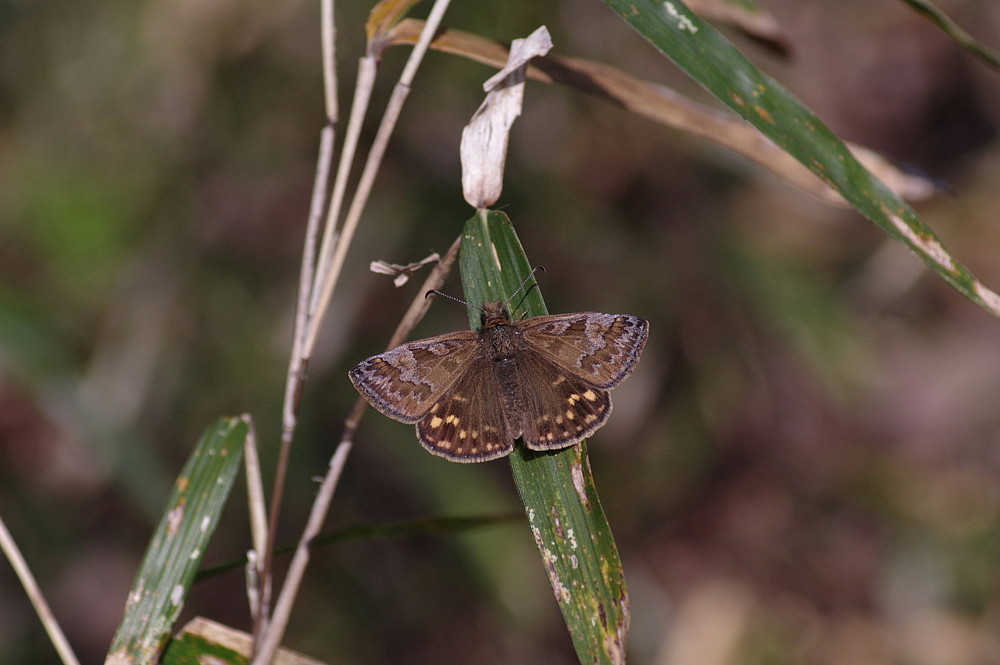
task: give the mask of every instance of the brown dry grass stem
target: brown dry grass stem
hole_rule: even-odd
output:
[[[253,665],[262,665],[268,662],[279,646],[310,557],[310,544],[320,531],[329,509],[336,487],[353,445],[353,438],[366,406],[365,400],[359,395],[345,421],[342,437],[331,459],[326,475],[320,485],[307,522],[301,536],[270,620],[270,626],[261,640]],[[457,257],[461,239],[459,235],[429,274],[390,339],[386,349],[396,346],[406,339],[413,328],[424,316],[431,303],[424,295],[428,290],[440,288]]]
[[[66,665],[79,665],[79,662],[59,624],[46,601],[36,580],[2,519],[0,519],[0,549],[11,565],[33,607],[62,661]]]
[[[303,255],[292,349],[287,376],[283,410],[283,427],[271,499],[266,545],[260,557],[258,600],[254,614],[255,665],[268,664],[279,646],[308,560],[308,542],[322,524],[351,446],[351,438],[361,414],[361,407],[355,406],[345,425],[345,437],[335,452],[276,605],[274,615],[269,617],[270,591],[272,584],[272,556],[291,447],[297,423],[298,405],[310,357],[355,232],[370,195],[387,146],[417,70],[450,1],[437,0],[428,15],[423,31],[406,64],[387,105],[342,227],[338,227],[347,181],[374,85],[377,60],[371,53],[361,59],[354,100],[332,194],[328,204],[327,190],[334,146],[334,125],[338,119],[335,68],[335,26],[332,0],[325,0],[322,5],[322,47],[327,125],[321,132],[320,147]],[[412,305],[396,334],[404,336],[426,310],[427,302]],[[454,259],[458,246],[458,241],[429,276],[427,281],[442,280]],[[326,214],[319,251],[315,250],[325,207]]]

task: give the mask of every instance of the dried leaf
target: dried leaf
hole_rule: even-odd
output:
[[[543,25],[527,38],[514,41],[505,67],[485,83],[483,88],[488,91],[484,101],[463,131],[461,144],[462,180],[464,197],[469,204],[478,209],[489,207],[498,200],[502,191],[502,182],[510,128],[520,114],[522,105],[524,73],[529,60],[545,53],[552,48],[551,38]]]
[[[370,265],[370,270],[375,273],[390,275],[394,276],[394,284],[397,288],[403,286],[409,279],[411,275],[428,263],[436,262],[440,260],[440,255],[437,253],[433,253],[420,261],[404,265],[397,264],[393,264],[383,261],[372,261]]]
[[[534,59],[525,72],[528,77],[548,83],[557,83],[578,89],[654,121],[710,140],[749,159],[790,183],[834,205],[847,207],[843,198],[793,157],[781,149],[741,118],[699,104],[667,87],[638,79],[616,68],[589,60],[557,56],[546,56]],[[938,190],[934,183],[917,175],[905,173],[869,149],[851,144],[847,144],[861,161],[901,197],[910,201],[924,200]],[[439,35],[431,44],[431,48],[471,59],[491,66],[502,67],[508,50],[497,43],[470,33],[448,30]],[[387,37],[394,44],[414,43],[423,23],[409,18],[396,25]]]

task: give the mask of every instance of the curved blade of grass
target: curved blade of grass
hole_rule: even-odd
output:
[[[995,69],[1000,68],[1000,55],[988,47],[979,42],[963,29],[950,17],[928,0],[901,0],[919,13],[923,15],[948,35],[962,47]]]
[[[154,534],[129,594],[124,616],[110,648],[106,663],[152,663],[168,639],[225,503],[242,460],[243,445],[249,427],[243,418],[223,418],[205,432],[177,479],[166,509]]]
[[[790,183],[834,205],[848,205],[841,195],[819,180],[798,161],[774,143],[762,137],[760,132],[737,116],[702,105],[661,84],[641,80],[619,69],[594,61],[551,54],[533,59],[527,71],[527,77],[547,83],[567,86],[664,125],[710,140],[752,161]],[[911,201],[926,199],[938,189],[930,180],[898,169],[888,160],[864,146],[848,143],[849,148],[864,166],[904,199]],[[506,62],[509,50],[499,43],[474,34],[448,28],[437,33],[430,48],[473,60],[500,69]],[[400,44],[415,44],[423,28],[423,22],[415,19],[403,19],[385,35],[383,47]]]
[[[678,0],[603,0],[629,24],[703,86],[842,195],[850,204],[890,236],[903,242],[940,276],[966,297],[996,316],[1000,316],[1000,297],[977,280],[971,272],[954,259],[912,209],[866,169],[833,133],[786,89],[752,65],[732,44]]]
[[[581,663],[624,663],[626,638],[629,624],[629,605],[621,562],[595,487],[586,453],[586,443],[551,453],[534,453],[520,444],[508,458],[533,536]],[[465,224],[460,253],[460,263],[465,299],[478,305],[489,300],[507,300],[530,272],[530,266],[507,216],[499,211],[480,211]],[[539,289],[535,286],[521,291],[512,304],[518,313],[533,316],[547,314]],[[470,327],[479,329],[479,311],[469,307]]]

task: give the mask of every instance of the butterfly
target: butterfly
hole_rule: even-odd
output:
[[[613,407],[608,391],[623,382],[635,367],[648,336],[648,322],[633,315],[590,312],[539,316],[514,322],[501,300],[482,304],[480,330],[454,332],[404,344],[362,361],[349,372],[350,380],[371,405],[386,416],[416,426],[417,438],[429,452],[455,462],[479,462],[500,458],[512,452],[519,437],[530,450],[545,451],[568,447],[591,435],[607,421]]]

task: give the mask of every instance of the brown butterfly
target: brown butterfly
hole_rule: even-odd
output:
[[[608,391],[626,379],[637,362],[648,336],[648,322],[632,315],[588,312],[533,317],[514,322],[501,301],[483,303],[480,330],[455,332],[408,343],[362,361],[348,373],[357,390],[381,413],[405,423],[416,423],[417,436],[423,446],[432,453],[457,462],[480,462],[508,455],[519,436],[531,450],[544,451],[568,447],[589,436],[606,422],[613,406]]]

